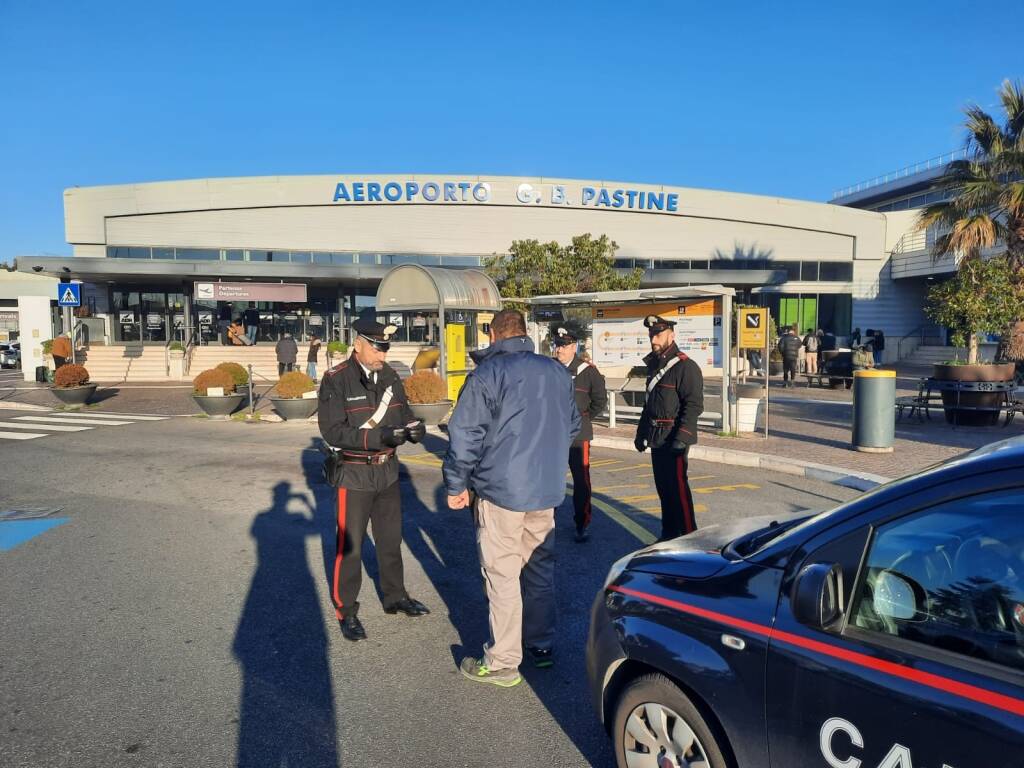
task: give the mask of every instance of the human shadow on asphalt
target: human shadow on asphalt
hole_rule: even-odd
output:
[[[289,482],[279,482],[273,487],[270,507],[256,515],[250,531],[256,542],[258,561],[233,643],[233,652],[240,664],[243,678],[238,721],[237,767],[244,768],[271,766],[337,767],[339,763],[334,702],[328,659],[328,643],[316,584],[307,563],[306,539],[321,533],[315,511],[306,494],[293,492]]]
[[[555,591],[557,603],[556,665],[550,669],[534,669],[526,659],[520,668],[524,677],[547,711],[591,766],[610,766],[615,764],[610,742],[591,704],[585,664],[585,650],[591,606],[610,565],[620,557],[645,545],[595,508],[589,542],[575,544],[571,497],[556,511],[556,542]],[[404,540],[444,602],[451,622],[461,641],[451,647],[453,665],[467,656],[479,657],[488,638],[488,606],[479,564],[472,514],[466,510],[453,511],[447,508],[447,494],[442,482],[435,490],[432,510],[413,494],[403,494]],[[448,441],[428,435],[424,446],[435,456],[444,457]],[[631,518],[642,519],[649,526],[652,518],[638,509],[608,499]]]

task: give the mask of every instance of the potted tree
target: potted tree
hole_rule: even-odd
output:
[[[439,375],[429,370],[422,370],[414,373],[403,381],[411,409],[416,417],[426,424],[437,425],[452,408],[452,401],[448,399],[446,385]]]
[[[326,351],[328,367],[331,367],[341,361],[348,353],[348,346],[343,342],[335,340],[328,342]]]
[[[1010,267],[1005,256],[984,259],[979,256],[964,258],[953,278],[929,289],[926,313],[936,322],[950,328],[952,340],[956,347],[967,347],[967,361],[957,359],[934,365],[933,375],[936,380],[968,382],[1005,382],[1014,380],[1015,362],[992,363],[978,359],[978,334],[996,333],[1005,329],[1020,312],[1021,296],[1013,281]],[[959,411],[955,406],[998,408],[1002,395],[998,392],[968,392],[942,391],[946,421],[961,424],[988,425],[997,423],[999,411]]]
[[[317,411],[318,403],[315,383],[308,375],[299,371],[291,371],[281,376],[275,389],[275,394],[270,397],[274,409],[284,420],[295,420],[308,419]]]
[[[97,385],[89,383],[89,374],[84,366],[70,363],[62,366],[56,370],[54,377],[54,384],[51,390],[57,398],[67,405],[80,406],[86,404],[95,392]]]
[[[235,384],[230,374],[223,370],[215,368],[201,372],[193,381],[193,399],[208,416],[218,418],[226,418],[238,408],[244,399],[243,395],[235,393]]]

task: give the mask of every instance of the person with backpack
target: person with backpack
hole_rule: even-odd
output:
[[[818,371],[818,361],[820,342],[820,338],[812,327],[806,334],[803,340],[803,345],[806,352],[805,360],[806,368],[806,373],[815,375]]]

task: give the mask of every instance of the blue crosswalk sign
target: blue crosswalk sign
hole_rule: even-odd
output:
[[[76,283],[60,283],[57,290],[58,302],[59,306],[81,306],[81,285]]]

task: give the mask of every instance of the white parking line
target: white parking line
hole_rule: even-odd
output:
[[[21,416],[14,419],[21,421],[40,422],[39,428],[43,428],[45,424],[60,424],[79,425],[83,424],[83,420],[65,417],[29,416]],[[87,422],[92,425],[115,426],[127,425],[135,422],[125,421],[101,420],[98,419]]]
[[[73,432],[90,430],[94,428],[94,424],[90,423],[87,425],[77,426],[49,425],[44,426],[46,429],[54,431]],[[5,422],[0,420],[0,428],[7,429],[36,430],[43,428],[37,424],[28,424],[18,423],[11,421]]]
[[[55,414],[64,417],[69,417],[91,419],[105,419],[110,418],[123,419],[133,421],[152,421],[165,420],[169,417],[153,416],[149,416],[109,413],[104,412],[96,413],[66,412],[55,412]]]
[[[0,431],[0,439],[19,440],[28,440],[47,436],[45,433],[20,433]]]

